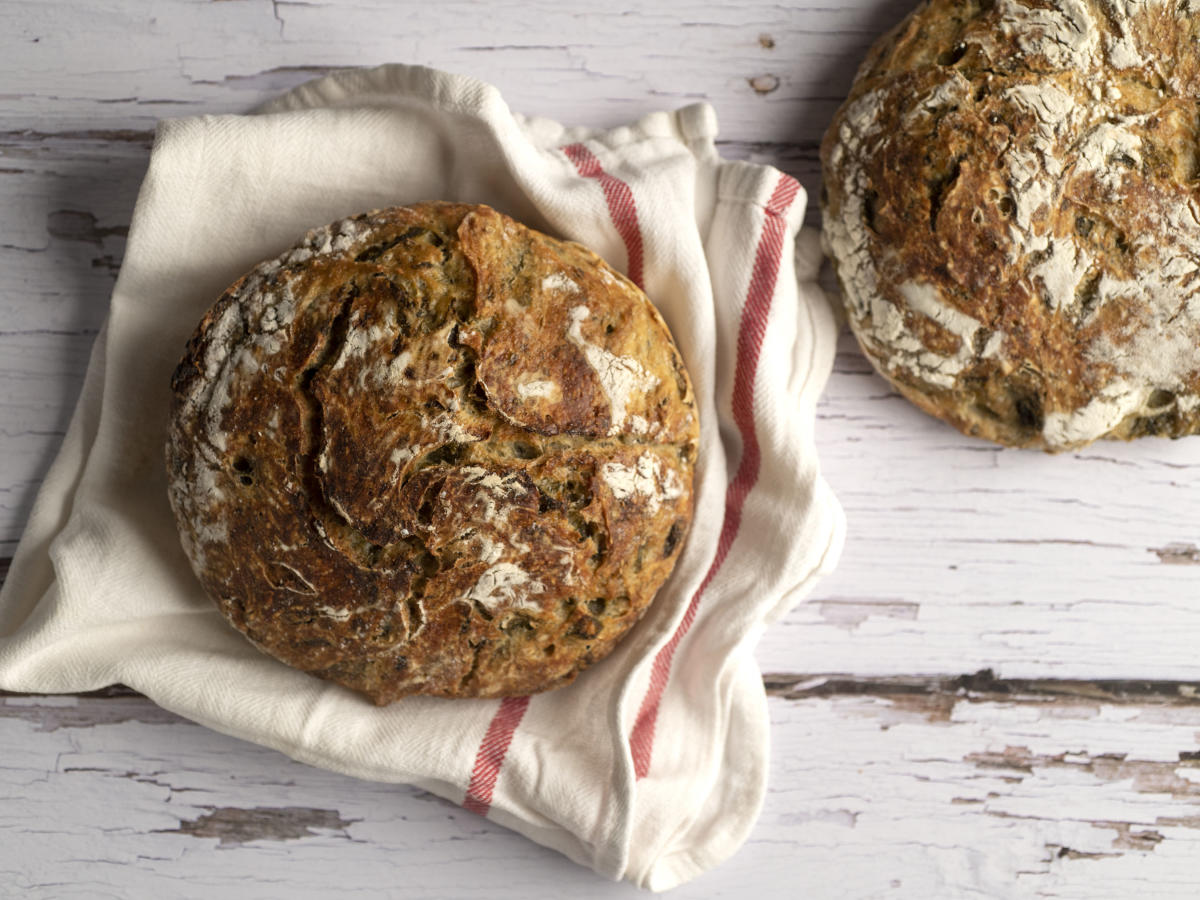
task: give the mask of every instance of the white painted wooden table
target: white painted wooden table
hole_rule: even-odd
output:
[[[774,718],[771,787],[759,826],[736,858],[676,892],[678,897],[1196,897],[1200,887],[1200,440],[1101,446],[1063,459],[1001,450],[965,439],[916,412],[885,386],[846,338],[819,417],[822,462],[847,511],[850,533],[840,570],[765,638],[759,651]],[[910,0],[659,2],[651,12],[593,2],[389,2],[381,0],[1,0],[0,5],[0,558],[11,556],[41,478],[61,439],[120,263],[127,225],[158,117],[246,110],[280,91],[336,67],[405,60],[475,75],[498,85],[514,108],[578,124],[615,125],[653,110],[709,99],[722,118],[725,155],[771,162],[800,178],[815,196],[818,140],[871,39],[906,12]],[[0,696],[0,897],[615,897],[635,894],[422,791],[364,783],[322,772],[186,722],[119,687],[86,697]]]

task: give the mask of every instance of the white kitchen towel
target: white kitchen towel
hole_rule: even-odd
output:
[[[714,112],[703,103],[602,132],[513,115],[494,88],[473,79],[396,65],[335,75],[301,87],[252,115],[187,118],[162,122],[135,211],[124,262],[68,435],[43,485],[0,597],[0,689],[72,693],[123,682],[167,708],[214,729],[281,750],[299,760],[363,778],[421,785],[607,874],[655,889],[671,888],[728,857],[747,838],[764,797],[769,749],[766,699],[752,650],[764,627],[796,603],[835,562],[843,530],[841,510],[819,474],[813,439],[816,401],[831,368],[836,326],[815,280],[820,252],[811,232],[800,232],[806,197],[797,182],[773,168],[719,159]],[[311,227],[373,208],[431,199],[484,202],[532,226],[582,242],[641,284],[670,325],[690,369],[702,418],[696,518],[677,568],[641,623],[610,657],[558,692],[501,701],[453,701],[413,696],[381,709],[347,690],[286,667],[259,652],[223,621],[189,570],[167,504],[163,453],[170,376],[195,325],[223,288],[261,259],[277,256]]]

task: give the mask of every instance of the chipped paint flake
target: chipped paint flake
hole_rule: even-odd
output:
[[[192,821],[181,821],[178,828],[165,830],[198,838],[216,838],[222,846],[231,845],[236,846],[255,841],[288,841],[318,836],[319,831],[343,831],[357,820],[345,819],[335,810],[294,807],[273,808],[261,807],[246,809],[235,807],[209,808],[209,811]]]
[[[1161,562],[1168,565],[1200,565],[1200,547],[1193,543],[1174,543],[1162,548],[1154,549],[1150,551],[1156,554]]]

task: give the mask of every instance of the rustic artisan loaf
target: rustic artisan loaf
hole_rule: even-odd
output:
[[[841,283],[850,323],[872,363],[910,400],[966,432],[1010,445],[1065,450],[1105,437],[1180,436],[1200,431],[1200,46],[1200,0],[929,0],[873,48],[823,142],[825,242]]]
[[[692,473],[699,429],[689,379],[667,328],[640,290],[583,247],[545,236],[483,206],[433,204],[371,212],[310,232],[299,245],[231,286],[202,322],[174,376],[167,456],[170,498],[193,569],[228,620],[263,650],[288,664],[363,692],[381,704],[414,692],[450,697],[524,694],[561,685],[606,654],[640,616],[674,565],[693,512]]]

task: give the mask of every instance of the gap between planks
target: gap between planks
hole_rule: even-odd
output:
[[[768,696],[790,701],[852,697],[867,697],[887,700],[913,710],[922,710],[936,717],[940,710],[948,715],[954,703],[964,700],[973,703],[1037,704],[1086,701],[1115,706],[1200,706],[1200,682],[1151,680],[1023,679],[998,678],[990,668],[975,673],[956,676],[932,675],[913,675],[878,677],[837,674],[810,674],[768,673],[763,675],[764,687]],[[65,696],[103,700],[126,700],[143,696],[125,685],[114,685],[94,691],[73,693]],[[49,696],[0,690],[0,698]],[[0,705],[0,718],[5,712]]]
[[[1085,701],[1117,706],[1200,706],[1200,683],[1162,680],[1014,679],[998,678],[992,670],[984,669],[972,674],[953,676],[891,676],[879,678],[838,674],[820,675],[764,674],[764,684],[768,695],[794,701],[843,697],[871,697],[890,700],[899,705],[926,711],[934,716],[940,711],[948,716],[954,704],[961,700],[978,703],[1036,704]]]

